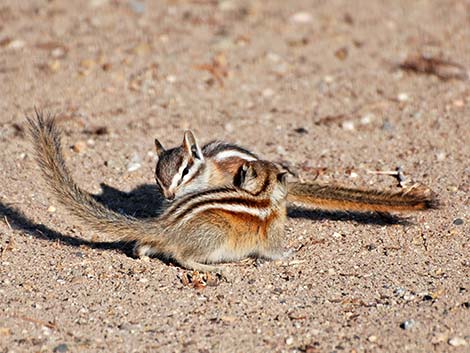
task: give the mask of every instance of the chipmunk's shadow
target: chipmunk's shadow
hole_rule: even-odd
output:
[[[124,192],[102,183],[102,193],[93,196],[96,200],[110,209],[122,214],[142,219],[156,217],[162,212],[164,199],[154,184],[143,184],[128,192]],[[132,257],[133,243],[119,241],[101,242],[91,241],[67,235],[62,234],[42,224],[36,223],[26,217],[21,211],[0,202],[0,217],[6,219],[11,226],[37,238],[52,241],[59,241],[64,244],[75,247],[87,246],[94,249],[109,250],[119,250]],[[328,212],[320,210],[310,210],[294,207],[289,207],[288,216],[294,218],[301,218],[320,221],[326,219],[337,221],[352,221],[364,224],[384,225],[397,224],[408,224],[407,219],[394,216],[387,214],[347,212]]]
[[[161,214],[164,203],[164,198],[154,184],[144,184],[140,185],[129,192],[124,192],[117,189],[104,183],[100,184],[102,190],[101,194],[95,195],[93,197],[108,208],[119,213],[142,219],[155,217]]]
[[[110,209],[122,214],[132,216],[138,218],[148,218],[158,216],[161,212],[163,204],[163,198],[157,189],[155,185],[148,184],[139,186],[130,192],[124,192],[109,186],[101,183],[102,191],[99,195],[92,195],[96,200]],[[12,228],[20,230],[39,239],[44,239],[53,242],[59,241],[67,246],[78,247],[84,246],[95,249],[108,250],[119,250],[123,252],[128,256],[132,256],[133,242],[113,241],[105,241],[103,242],[91,241],[76,237],[62,234],[42,224],[36,223],[28,218],[19,210],[14,207],[0,202],[0,217],[7,220],[8,223]]]
[[[327,219],[334,221],[351,221],[362,224],[368,224],[382,226],[399,224],[404,225],[408,225],[412,223],[408,218],[401,217],[387,213],[375,212],[334,211],[328,211],[316,209],[307,209],[295,206],[288,207],[288,217],[293,218],[298,218],[307,219],[315,221],[319,221]]]

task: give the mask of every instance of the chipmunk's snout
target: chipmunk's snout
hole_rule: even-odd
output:
[[[164,197],[169,200],[174,200],[175,196],[175,193],[171,191],[167,190],[163,190]]]

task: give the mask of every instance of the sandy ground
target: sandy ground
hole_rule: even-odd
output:
[[[470,300],[469,191],[470,86],[462,70],[470,67],[470,3],[466,1],[319,1],[104,1],[1,1],[0,8],[0,352],[79,351],[150,352],[468,352],[470,346],[469,305]],[[32,158],[24,117],[36,107],[59,115],[68,164],[78,183],[110,207],[142,218],[154,215],[159,205],[153,178],[153,140],[157,135],[167,147],[180,143],[183,129],[192,128],[202,142],[220,138],[240,144],[271,160],[287,162],[303,179],[389,189],[398,187],[394,177],[369,174],[369,170],[393,170],[400,165],[409,179],[430,186],[441,198],[442,209],[399,218],[339,213],[292,211],[285,231],[289,247],[297,251],[290,260],[259,265],[250,260],[227,265],[231,282],[211,279],[207,285],[175,265],[131,258],[129,245],[114,242],[110,235],[96,233],[69,215],[49,193]],[[398,68],[407,56],[425,55],[434,74],[412,72]],[[446,65],[436,57],[462,66]]]

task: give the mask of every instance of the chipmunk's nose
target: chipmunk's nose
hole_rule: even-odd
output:
[[[165,198],[169,200],[173,200],[175,197],[175,193],[167,190],[165,190],[164,193]]]

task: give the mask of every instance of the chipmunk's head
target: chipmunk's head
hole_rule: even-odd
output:
[[[286,198],[287,194],[287,172],[283,171],[275,164],[268,161],[257,160],[244,163],[237,174],[234,181],[235,186],[239,187],[249,192],[254,195],[269,195],[272,201],[276,202]]]
[[[159,141],[155,138],[155,145],[158,158],[155,174],[156,181],[163,194],[166,199],[171,200],[184,194],[191,191],[187,184],[200,173],[205,161],[200,147],[193,133],[189,131],[185,131],[182,145],[178,147],[166,150]]]

